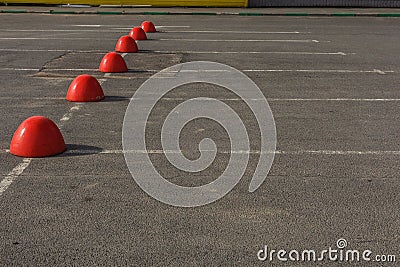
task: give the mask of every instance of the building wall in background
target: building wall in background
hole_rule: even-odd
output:
[[[248,7],[400,7],[400,0],[248,0]]]
[[[20,3],[43,4],[76,4],[99,5],[146,5],[163,7],[174,6],[211,7],[247,7],[247,0],[0,0],[0,2],[7,3]]]
[[[19,4],[29,3],[30,4],[49,4],[53,5],[64,4],[72,4],[101,5],[146,5],[158,7],[170,7],[174,6],[189,7],[390,7],[395,7],[400,8],[400,0],[0,0],[0,3]]]

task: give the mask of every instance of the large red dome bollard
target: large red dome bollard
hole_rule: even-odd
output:
[[[17,156],[29,158],[44,157],[60,154],[66,150],[66,146],[62,135],[56,124],[48,118],[41,116],[34,116],[25,120],[17,129],[12,139],[10,147],[10,153]]]

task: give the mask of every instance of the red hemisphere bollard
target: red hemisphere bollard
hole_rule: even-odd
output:
[[[132,28],[132,29],[129,34],[134,40],[147,40],[147,38],[146,34],[142,28],[140,27],[136,27]]]
[[[60,154],[66,150],[66,146],[62,135],[56,124],[48,118],[41,116],[33,116],[22,122],[15,132],[10,145],[10,153],[17,156],[29,158],[44,157]]]
[[[121,55],[115,52],[108,52],[103,58],[98,69],[102,72],[107,73],[111,73],[125,72],[129,71],[124,60]]]
[[[151,33],[156,32],[156,29],[154,25],[151,21],[144,21],[141,25],[142,29],[147,33]]]
[[[83,74],[76,77],[69,86],[68,91],[66,97],[67,100],[73,102],[89,102],[100,101],[105,98],[104,93],[100,84],[97,79],[87,74]]]

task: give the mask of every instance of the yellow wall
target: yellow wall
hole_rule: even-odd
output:
[[[0,2],[11,3],[27,3],[50,4],[77,4],[100,5],[141,5],[164,6],[195,6],[226,7],[245,7],[247,4],[247,0],[146,0],[83,0],[5,0],[1,1]]]

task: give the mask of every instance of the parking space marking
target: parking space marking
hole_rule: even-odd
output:
[[[245,72],[250,72],[248,73],[257,72],[300,72],[321,73],[348,73],[352,74],[357,73],[378,74],[383,75],[389,73],[394,73],[395,71],[390,70],[386,70],[384,71],[376,69],[370,70],[354,70],[332,69],[328,69],[324,70],[318,69],[312,70],[314,69],[245,69],[240,71]],[[179,72],[191,72],[195,73],[200,71],[196,70],[179,70]],[[223,72],[225,71],[217,70],[209,70],[205,71],[201,71],[202,72]],[[170,71],[168,72],[163,72],[166,74],[170,73],[172,74],[178,72],[176,71]],[[146,70],[149,72],[157,72],[157,70]],[[166,76],[167,77],[159,77],[162,78],[170,78]]]
[[[86,27],[93,28],[91,29],[9,29],[11,28],[4,29],[0,29],[0,32],[18,32],[16,33],[23,32],[96,32],[96,33],[100,32],[119,33],[131,30],[133,28],[131,27],[124,27],[116,25],[111,28],[109,26],[105,25],[64,25],[62,26],[74,27],[72,26]],[[158,26],[155,28],[189,28],[189,26]],[[241,32],[235,32],[235,31],[231,33],[246,33],[245,31]],[[106,27],[106,29],[98,29],[98,28]],[[298,33],[296,32],[287,32],[290,33]],[[255,33],[261,33],[259,32],[252,32]],[[167,31],[169,32],[173,32],[175,31]],[[181,31],[177,31],[175,32],[180,32]],[[276,33],[280,33],[281,32],[276,32]],[[267,33],[269,32],[264,32]],[[270,32],[273,33],[275,32]]]
[[[400,155],[400,150],[368,150],[364,151],[350,150],[296,150],[288,151],[282,150],[270,151],[262,152],[258,150],[244,151],[230,151],[220,150],[216,153],[223,154],[252,154],[271,153],[285,155],[301,155],[305,154],[314,155]],[[117,149],[115,150],[105,149],[101,150],[97,149],[93,149],[77,150],[72,149],[62,153],[66,156],[80,154],[80,155],[105,154],[120,154],[133,153],[156,154],[179,154],[183,151],[161,150],[130,150],[126,151]],[[20,175],[29,164],[32,159],[25,158],[22,162],[13,169],[7,176],[8,177],[10,176],[12,180],[16,178]],[[0,184],[0,194],[1,196],[1,191],[5,184],[8,187],[12,182],[10,184],[10,178],[6,179],[6,177]],[[9,153],[9,150],[0,150],[0,153]],[[200,150],[200,152],[212,152],[214,151],[208,150]],[[2,191],[4,192],[7,188]],[[14,177],[17,173],[18,175]]]
[[[6,191],[13,182],[16,179],[20,176],[29,165],[30,164],[32,159],[30,158],[24,158],[23,161],[13,168],[13,170],[5,176],[5,177],[0,183],[0,196]]]
[[[287,102],[296,101],[300,102],[303,101],[310,102],[308,101],[323,102],[329,102],[331,101],[338,102],[342,101],[347,102],[345,101],[354,102],[396,102],[400,101],[400,98],[266,98],[268,102],[269,101],[275,102],[276,101],[283,101]],[[184,101],[188,99],[184,98],[165,98],[167,97],[160,99],[160,101]],[[239,98],[215,98],[222,101],[243,101],[243,99]],[[253,101],[265,101],[265,99],[248,99],[246,100]]]
[[[0,37],[0,40],[4,41],[11,40],[100,40],[104,41],[109,40],[115,40],[115,38],[111,38],[93,37],[50,37]]]
[[[71,27],[96,27],[94,28],[101,27],[105,27],[108,25],[102,25],[96,24],[98,25],[92,24],[94,25],[86,24],[78,25],[80,24],[76,25],[62,25],[60,26]]]
[[[301,101],[310,102],[342,102],[340,101],[347,102],[399,102],[400,98],[265,98],[270,102],[277,102],[281,101],[286,102],[303,102]],[[57,100],[64,101],[66,97],[42,97],[24,98],[22,97],[17,100]],[[159,100],[162,101],[184,101],[188,98],[180,98],[182,97],[173,98],[166,97]],[[243,99],[239,98],[215,98],[222,101],[243,101]],[[0,100],[14,100],[17,98],[11,97],[4,97],[0,96]],[[247,99],[250,101],[265,101],[265,99]],[[99,83],[102,84],[106,79],[98,79]],[[132,100],[130,99],[132,98],[126,97],[126,101]],[[104,77],[115,78],[109,75]],[[73,80],[70,78],[67,80]]]
[[[318,69],[312,70],[314,69],[246,69],[240,71],[247,73],[252,73],[261,72],[259,73],[268,72],[296,72],[319,73],[331,73],[354,74],[375,74],[382,75],[394,73],[398,73],[398,71],[373,69],[374,70],[354,70],[332,69],[328,69],[324,70]],[[83,72],[81,71],[92,72],[96,72],[100,71],[96,68],[50,68],[44,70],[49,72],[53,71],[57,71],[72,72],[76,71]],[[34,71],[38,72],[42,70],[38,68],[11,68],[8,67],[4,68],[0,68],[0,71]],[[127,73],[156,73],[162,70],[134,70],[130,69]],[[137,77],[121,76],[116,75],[109,78],[128,79],[137,79]],[[220,72],[220,70],[209,70],[206,72]],[[172,74],[177,72],[169,71],[171,72],[165,72],[165,74],[171,73]],[[174,78],[166,76],[164,77],[158,77],[161,78]],[[189,72],[196,72],[194,69]],[[185,72],[183,69],[181,72]],[[44,76],[39,78],[45,78]]]
[[[145,42],[152,41],[175,41],[198,42],[279,42],[302,43],[320,43],[321,41],[313,39],[297,39],[299,40],[293,39],[182,39],[170,38],[172,39],[164,38],[159,39],[149,39]],[[100,40],[104,41],[109,40],[115,40],[115,38],[90,37],[54,37],[48,36],[50,37],[0,37],[0,40],[4,41],[19,40]],[[322,41],[325,42],[331,42],[329,41]]]
[[[276,72],[295,72],[318,73],[330,73],[353,74],[373,74],[384,75],[389,74],[398,73],[398,71],[373,69],[374,70],[355,70],[333,69],[327,69],[323,70],[319,69],[312,70],[314,69],[245,69],[241,72],[247,73],[251,73]],[[50,68],[43,70],[52,73],[50,71],[62,72],[99,72],[98,68]],[[6,67],[4,68],[0,68],[0,71],[25,71],[29,72],[31,71],[36,72],[43,71],[42,69],[36,68],[16,68]],[[135,70],[131,69],[126,73],[156,73],[162,70]],[[121,76],[116,75],[109,77],[115,79],[137,79],[137,77]],[[174,78],[168,76],[158,77],[160,79],[165,79]],[[186,71],[181,69],[181,72],[197,72],[196,70]],[[220,72],[220,70],[209,70],[206,72]],[[165,74],[171,73],[172,74],[177,72],[172,71],[168,72],[165,72]],[[42,78],[50,78],[48,77],[39,77]]]
[[[19,68],[3,67],[5,68],[0,68],[0,71],[40,71],[40,69],[38,68]]]
[[[332,52],[313,52],[291,51],[167,51],[155,50],[157,51],[152,51],[150,52],[159,53],[168,53],[199,54],[278,54],[299,55],[338,55],[342,56],[353,55],[357,53]]]
[[[363,151],[349,150],[308,150],[286,151],[282,150],[270,151],[262,152],[258,150],[244,151],[230,151],[220,150],[216,153],[223,154],[253,154],[270,153],[286,155],[301,155],[305,154],[314,155],[400,155],[400,150],[376,150],[378,151],[370,150]],[[64,153],[67,155],[82,154],[121,154],[132,153],[155,154],[181,154],[183,151],[161,150],[130,150],[126,151],[117,149],[118,150],[107,150],[109,149],[99,150],[90,149],[86,150],[70,150]],[[200,150],[200,152],[213,152],[210,150]]]
[[[124,25],[88,25],[89,24],[83,25],[71,25],[65,24],[67,25],[62,25],[60,26],[67,27],[87,27],[92,28],[92,27],[96,28],[103,27],[107,28],[108,27],[114,29],[128,29],[126,28],[120,28],[126,26]],[[156,26],[156,28],[190,28],[190,26],[182,25],[170,25],[172,26],[166,25],[158,25],[160,26]],[[130,29],[133,27],[129,28]]]
[[[287,102],[294,101],[300,101],[298,102],[305,101],[320,101],[324,102],[324,101],[328,102],[332,101],[337,102],[343,101],[356,102],[396,102],[400,101],[400,99],[398,98],[348,98],[314,98],[316,99],[310,98],[271,98],[267,100],[270,101],[289,101]]]
[[[191,28],[191,26],[184,25],[178,26],[174,25],[176,26],[170,25],[172,26],[166,25],[159,25],[161,26],[156,26],[156,30],[158,28]]]
[[[77,34],[82,33],[125,33],[133,28],[125,28],[99,29],[0,29],[0,32],[17,33],[26,32],[33,33],[31,32],[44,33],[53,33],[52,36],[48,36],[49,39],[54,39],[54,32],[59,33],[61,35],[69,33]],[[194,31],[196,30],[188,31],[173,31],[167,30],[165,31],[160,31],[157,33],[185,33],[208,34],[254,34],[261,35],[263,34],[268,35],[279,34],[284,35],[288,35],[311,34],[311,32],[287,31]],[[0,39],[4,39],[19,40],[19,39],[26,40],[39,40],[44,39],[42,35],[41,37],[1,37]]]
[[[72,116],[74,111],[78,111],[80,109],[81,105],[82,104],[78,104],[70,108],[69,112],[68,112],[65,114],[63,116],[60,120],[62,122],[64,122],[70,120]],[[60,129],[62,125],[59,125]]]
[[[372,73],[379,74],[394,73],[395,71],[390,70],[386,70],[384,71],[376,69],[370,70],[352,70],[334,69],[328,70],[314,69],[285,69],[287,70],[281,69],[248,69],[246,70],[241,70],[244,72],[304,72],[325,73]]]
[[[300,55],[337,55],[341,56],[354,55],[357,53],[341,52],[318,52],[296,51],[190,51],[192,50],[187,51],[183,50],[179,51],[170,51],[154,50],[148,52],[153,53],[167,53],[200,54],[277,54]],[[0,52],[61,52],[84,53],[106,53],[108,50],[78,50],[56,49],[24,49],[0,48]]]
[[[163,38],[159,39],[154,39],[156,42],[156,40],[163,41],[178,41],[197,42],[280,42],[301,43],[320,43],[321,41],[313,39],[187,39],[167,38]],[[326,42],[331,42],[329,41],[323,41]]]
[[[105,53],[109,51],[107,50],[79,50],[61,49],[22,49],[4,48],[0,48],[0,52],[65,52],[84,53]]]
[[[247,34],[310,34],[311,32],[288,31],[235,31],[211,30],[189,30],[175,31],[168,30],[162,32],[169,33],[228,33]]]
[[[107,29],[102,30],[96,29],[91,30],[87,29],[76,29],[72,30],[66,29],[0,29],[0,32],[43,32],[98,32],[103,32],[116,33],[123,32],[122,30],[118,31],[119,30]]]
[[[384,151],[356,151],[350,150],[346,151],[342,150],[300,150],[298,151],[275,151],[275,154],[280,154],[299,155],[303,154],[322,155],[400,155],[400,151],[396,150]]]

